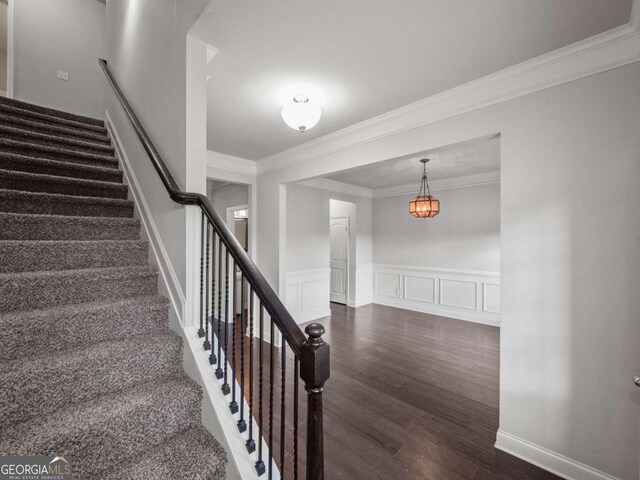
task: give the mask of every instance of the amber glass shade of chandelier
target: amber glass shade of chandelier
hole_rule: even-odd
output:
[[[425,196],[418,196],[409,202],[409,213],[417,218],[429,218],[433,217],[439,213],[440,201],[431,195]]]

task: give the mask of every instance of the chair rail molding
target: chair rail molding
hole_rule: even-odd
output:
[[[640,0],[634,0],[631,18],[629,23],[515,65],[402,107],[307,142],[268,156],[257,162],[259,174],[303,163],[324,157],[395,134],[529,94],[629,64],[640,60]]]
[[[496,272],[434,268],[400,265],[372,264],[373,281],[372,302],[378,304],[495,326],[500,326],[500,274]]]

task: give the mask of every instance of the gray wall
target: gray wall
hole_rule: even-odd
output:
[[[418,266],[467,270],[500,271],[500,184],[485,185],[438,191],[432,193],[441,201],[441,214],[429,219],[416,219],[408,213],[408,202],[416,195],[406,195],[373,199],[373,262],[400,265]]]
[[[16,0],[14,8],[14,97],[20,100],[96,118],[103,118],[105,107],[105,95],[106,83],[96,59],[105,56],[105,5],[97,1],[79,0]],[[57,70],[69,72],[69,81],[64,81],[57,78]]]

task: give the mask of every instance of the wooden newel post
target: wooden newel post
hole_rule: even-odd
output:
[[[323,416],[322,395],[325,383],[330,376],[330,347],[321,337],[326,331],[321,324],[313,323],[304,328],[308,338],[303,347],[300,360],[300,377],[305,383],[305,388],[308,394],[306,475],[307,480],[324,480]]]

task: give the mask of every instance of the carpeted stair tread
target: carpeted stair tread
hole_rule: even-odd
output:
[[[103,181],[105,182],[122,183],[123,177],[123,172],[110,167],[105,167],[72,163],[54,160],[45,159],[12,153],[0,152],[0,168],[6,170],[20,171],[25,172],[83,179]]]
[[[0,110],[0,125],[18,128],[35,132],[60,136],[67,138],[90,142],[99,143],[105,145],[111,145],[111,141],[106,132],[106,128],[103,132],[92,130],[88,130],[43,122],[22,117],[14,114],[4,113]]]
[[[131,240],[140,238],[140,221],[134,218],[116,217],[97,217],[10,213],[0,212],[0,240]]]
[[[55,109],[33,104],[6,97],[0,97],[0,107],[17,109],[21,111],[23,115],[31,114],[35,114],[58,121],[72,122],[84,126],[91,127],[104,128],[104,123],[102,120]]]
[[[165,297],[155,294],[121,299],[110,299],[94,302],[58,306],[34,310],[12,312],[0,315],[0,331],[4,332],[2,349],[0,349],[0,361],[50,354],[94,343],[117,340],[139,335],[165,332],[168,324],[167,318],[169,302]]]
[[[122,184],[110,182],[105,182],[97,180],[79,179],[38,173],[22,172],[11,170],[5,170],[0,168],[0,184],[4,189],[11,190],[58,194],[77,196],[126,199],[128,195],[128,187]]]
[[[93,197],[67,195],[50,193],[28,192],[14,190],[0,189],[0,212],[54,215],[81,216],[120,217],[132,217],[134,205],[132,201],[121,199]]]
[[[91,165],[117,169],[118,165],[117,159],[112,155],[91,153],[65,148],[35,144],[27,141],[17,140],[5,138],[0,138],[0,151],[31,156],[39,158],[62,161],[87,165]]]
[[[78,140],[63,136],[41,133],[26,129],[2,125],[0,123],[0,138],[12,139],[39,145],[67,149],[80,152],[94,153],[100,155],[114,156],[114,150],[112,146],[101,143],[90,142],[89,140]]]
[[[205,428],[200,426],[179,434],[151,451],[144,451],[131,462],[119,468],[106,472],[99,477],[103,480],[163,480],[167,479],[178,480],[223,480],[227,477],[225,472],[227,460],[226,454],[223,448],[211,435]]]
[[[145,266],[130,266],[124,267],[14,273],[0,274],[0,312],[7,312],[45,308],[53,306],[149,295],[157,293],[157,271],[155,267]]]
[[[167,328],[166,333],[98,343],[54,354],[15,360],[4,364],[0,376],[0,383],[4,386],[0,391],[0,424],[5,428],[37,416],[46,416],[62,408],[73,408],[77,404],[113,392],[121,391],[139,384],[158,382],[180,375],[182,371],[182,339]]]
[[[67,270],[148,265],[148,242],[140,240],[114,240],[84,241],[80,240],[70,241],[61,240],[49,241],[0,240],[0,273],[58,270]]]
[[[148,242],[140,240],[140,220],[134,218],[134,203],[126,198],[129,193],[103,121],[0,97],[0,329],[2,336],[0,383],[0,455],[64,455],[71,458],[75,479],[225,479],[225,452],[201,425],[202,390],[183,373],[183,340],[168,328],[169,300],[158,295],[158,269],[149,265]]]
[[[201,420],[201,389],[184,375],[174,380],[138,386],[96,399],[6,428],[0,440],[0,455],[57,455],[70,456],[73,460],[73,471],[75,479],[102,478],[97,473],[111,467],[125,463],[142,452],[163,444],[177,434],[198,426]]]

